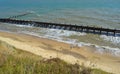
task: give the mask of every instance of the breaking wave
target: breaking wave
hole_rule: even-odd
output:
[[[100,37],[107,41],[109,41],[113,43],[114,44],[120,44],[120,37],[116,37],[112,36],[101,35]]]

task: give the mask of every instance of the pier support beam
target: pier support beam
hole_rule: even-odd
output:
[[[107,30],[107,37],[109,33]]]
[[[101,29],[100,31],[100,35],[102,33]]]
[[[93,31],[94,35],[96,31],[95,32],[95,28]]]
[[[114,30],[114,35],[115,37],[116,33]]]

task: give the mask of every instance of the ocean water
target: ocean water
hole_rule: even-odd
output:
[[[115,28],[120,29],[120,0],[91,0],[93,1],[87,0],[0,0],[0,17],[8,17],[21,14],[28,12],[33,12],[33,14],[22,17],[16,18],[19,19],[33,20],[42,21],[53,22],[62,23],[66,23],[82,25],[87,25],[103,27],[111,28]]]
[[[49,22],[63,23],[72,24],[94,26],[100,27],[113,28],[120,29],[120,0],[0,0],[0,18],[9,18],[7,17],[23,14],[27,12],[31,12],[32,14],[16,18],[14,19],[20,19],[31,20]],[[0,30],[10,32],[24,33],[33,35],[37,36],[51,39],[55,40],[72,44],[76,44],[79,46],[83,46],[85,45],[90,46],[88,45],[96,47],[98,50],[96,51],[102,52],[107,51],[112,52],[111,54],[120,56],[120,37],[116,37],[100,35],[97,35],[82,33],[61,30],[47,29],[37,28],[29,26],[25,27],[27,26],[18,25],[20,26],[9,24],[0,24]]]

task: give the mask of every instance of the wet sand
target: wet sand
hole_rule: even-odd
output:
[[[53,58],[57,57],[69,63],[73,63],[71,64],[77,63],[90,67],[94,68],[98,68],[103,70],[109,72],[117,74],[120,74],[120,57],[116,57],[111,55],[107,53],[101,54],[94,52],[94,47],[90,46],[92,47],[85,46],[81,47],[75,46],[68,44],[60,42],[55,41],[53,40],[42,38],[40,38],[38,37],[25,34],[20,34],[22,33],[16,34],[14,33],[0,32],[0,41],[6,42],[8,44],[22,50],[30,52],[34,54],[39,55],[45,58],[50,59],[48,58]]]

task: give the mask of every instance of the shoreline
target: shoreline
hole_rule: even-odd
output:
[[[84,33],[80,32],[69,31],[63,30],[58,30],[52,29],[40,28],[20,25],[12,24],[6,24],[2,23],[1,25],[0,23],[0,27],[4,29],[1,29],[1,30],[10,32],[12,33],[27,34],[35,36],[42,38],[46,38],[51,40],[55,40],[56,41],[65,43],[81,47],[82,46],[94,46],[92,47],[96,48],[96,52],[100,53],[98,52],[102,53],[101,54],[105,52],[105,53],[107,52],[112,55],[115,56],[120,56],[120,43],[119,45],[120,40],[119,40],[120,38],[116,37],[106,36],[102,36],[90,34],[87,34],[83,32]]]
[[[11,33],[3,32],[0,31],[0,41],[6,42],[6,43],[11,45],[22,50],[27,51],[33,53],[37,55],[39,55],[45,58],[49,58],[48,59],[52,57],[53,58],[57,57],[69,63],[75,64],[74,63],[84,64],[86,66],[94,68],[99,68],[105,71],[113,73],[118,74],[120,73],[119,64],[120,66],[120,58],[118,57],[111,56],[108,54],[102,54],[102,55],[97,53],[93,53],[94,49],[93,47],[88,47],[84,46],[82,47],[78,47],[76,46],[71,48],[71,45],[66,43],[56,41],[44,38],[42,38],[30,35],[24,34],[15,34]]]

